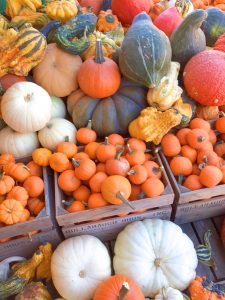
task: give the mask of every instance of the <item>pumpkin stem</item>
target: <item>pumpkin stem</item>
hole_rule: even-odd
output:
[[[108,137],[105,137],[105,143],[106,145],[110,145]]]
[[[120,158],[124,151],[124,147],[121,147],[121,150],[117,152],[116,156],[115,157],[116,160],[120,160]]]
[[[199,136],[197,140],[199,141],[197,142],[204,142],[205,141],[205,137],[203,136]]]
[[[6,172],[2,171],[0,173],[0,180],[3,180],[5,173]]]
[[[225,113],[222,111],[220,111],[219,114],[219,116],[224,117],[225,117]]]
[[[80,161],[75,159],[76,158],[72,158],[71,160],[73,165],[76,167],[79,167],[80,165]]]
[[[95,62],[101,64],[105,62],[105,60],[103,54],[102,47],[102,43],[100,39],[97,39],[96,42],[96,49]]]
[[[130,201],[129,201],[124,197],[123,192],[119,192],[121,191],[117,192],[116,197],[119,199],[125,204],[129,206],[130,206],[131,209],[134,210],[136,209],[131,205]]]
[[[129,282],[124,282],[120,290],[118,300],[126,300],[126,297],[130,289],[130,287],[128,283]]]
[[[92,120],[89,120],[87,126],[87,128],[92,129]]]
[[[133,154],[135,151],[131,149],[130,145],[128,143],[127,146],[129,154]]]
[[[72,203],[70,201],[62,200],[62,203],[67,207],[71,206]]]
[[[161,150],[162,150],[162,147],[160,146],[156,147],[155,146],[154,152],[157,153]]]
[[[107,14],[105,17],[106,21],[109,23],[114,23],[115,19],[115,17],[111,14]]]
[[[128,175],[133,175],[137,173],[137,171],[133,169],[132,169],[128,171],[127,174]]]
[[[157,174],[164,170],[164,167],[162,166],[158,167],[153,167],[152,170],[154,174]]]
[[[69,136],[66,136],[65,138],[65,142],[69,142]]]
[[[178,184],[181,185],[182,185],[184,179],[183,175],[178,175]]]
[[[201,170],[206,166],[206,162],[204,160],[204,162],[198,165],[198,169]]]

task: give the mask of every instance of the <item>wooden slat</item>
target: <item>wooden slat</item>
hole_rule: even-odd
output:
[[[181,227],[184,233],[187,234],[192,241],[195,247],[195,248],[199,245],[199,241],[193,228],[191,224],[192,223],[187,223],[189,224],[185,224],[181,225]],[[213,281],[216,279],[216,278],[210,268],[206,266],[199,262],[198,265],[197,269],[196,271],[197,275],[202,276],[206,276]]]
[[[213,270],[216,276],[216,281],[225,279],[225,252],[222,246],[222,244],[221,240],[213,223],[211,219],[207,219],[207,220],[198,221],[193,223],[193,225],[202,244],[203,243],[204,243],[203,237],[205,232],[208,230],[212,230],[212,235],[210,239],[212,249],[213,257],[217,266],[217,270]]]
[[[222,216],[214,217],[212,220],[218,232],[219,233],[220,233],[220,229],[223,221],[225,217],[224,215]]]

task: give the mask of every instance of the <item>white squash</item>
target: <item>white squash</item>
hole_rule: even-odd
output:
[[[53,96],[51,96],[52,103],[51,114],[51,119],[54,118],[65,118],[66,116],[66,107],[64,102],[61,98]]]
[[[52,151],[54,151],[59,143],[63,141],[68,137],[68,141],[75,143],[76,143],[76,128],[73,123],[65,119],[61,118],[54,118],[49,121],[43,129],[38,132],[38,137],[40,142],[43,147],[47,148]]]
[[[0,131],[0,153],[12,153],[16,158],[20,158],[30,156],[35,149],[39,147],[39,143],[37,135],[37,133],[27,133],[25,134],[16,132],[9,127],[8,126],[6,127]]]
[[[184,300],[183,294],[178,290],[170,287],[166,288],[163,288],[161,292],[160,293],[156,295],[155,300]]]
[[[11,86],[5,93],[2,98],[1,105],[1,109],[2,117],[6,124],[16,131],[22,133],[26,133],[35,132],[43,128],[50,119],[51,115],[51,105],[52,107],[51,99],[47,92],[41,87],[31,82],[18,82]]]
[[[66,300],[92,300],[97,287],[101,282],[111,276],[111,261],[107,249],[101,241],[95,237],[86,235],[71,238],[64,241],[59,245],[53,254],[51,264],[52,279],[55,287],[61,296]]]
[[[146,297],[155,297],[161,291],[163,287],[172,287],[181,291],[185,289],[195,277],[196,273],[195,270],[198,263],[197,255],[192,242],[188,236],[184,234],[179,226],[171,222],[158,219],[149,220],[145,220],[132,223],[127,226],[118,236],[116,241],[114,250],[115,254],[113,261],[114,269],[116,274],[122,274],[130,277],[136,281],[141,288]]]

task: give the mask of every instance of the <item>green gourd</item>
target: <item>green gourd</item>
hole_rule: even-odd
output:
[[[168,37],[161,31],[154,26],[148,14],[144,12],[139,14],[135,17],[133,22],[124,39],[119,56],[119,64],[122,74],[128,79],[132,81],[143,85],[149,88],[152,88],[158,85],[163,76],[167,74],[170,68],[171,60],[171,46]]]
[[[172,48],[172,60],[180,63],[181,67],[181,71],[185,65],[193,56],[206,49],[206,41],[205,36],[203,32],[200,27],[207,16],[207,14],[203,9],[198,9],[193,12],[186,17],[173,33],[170,39]]]

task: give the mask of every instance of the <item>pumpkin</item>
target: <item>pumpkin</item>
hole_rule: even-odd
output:
[[[50,96],[64,97],[70,94],[78,88],[77,77],[77,73],[82,63],[82,61],[80,57],[68,53],[58,48],[56,44],[52,43],[47,46],[45,57],[39,65],[33,69],[33,76],[35,83],[41,86],[48,92]]]
[[[187,176],[191,174],[192,172],[192,164],[190,160],[186,157],[182,157],[178,156],[179,157],[174,157],[170,162],[170,166],[171,170],[175,177],[176,176],[181,176],[179,175]]]
[[[157,178],[150,177],[152,178],[149,178],[143,183],[141,187],[143,191],[147,198],[150,197],[150,198],[155,197],[157,197],[163,194],[165,188],[163,183],[162,182],[162,181]]]
[[[28,203],[28,208],[30,212],[36,216],[40,213],[45,206],[45,205],[44,201],[43,201],[38,198],[29,198]]]
[[[178,85],[178,81],[177,78],[179,73],[180,67],[179,63],[175,62],[171,62],[171,66],[169,71],[167,75],[163,77],[158,85],[154,88],[150,88],[147,95],[147,100],[149,105],[163,111],[168,109],[173,106],[174,103],[180,98],[183,91]]]
[[[7,195],[6,198],[7,199],[14,199],[20,202],[23,206],[24,208],[27,204],[27,201],[29,197],[29,196],[25,188],[20,186],[14,186]]]
[[[36,133],[27,133],[25,134],[16,132],[9,127],[6,127],[0,131],[0,141],[1,139],[0,148],[0,153],[12,153],[16,158],[20,158],[24,157],[31,156],[32,152],[39,146],[39,142]]]
[[[87,204],[89,209],[97,208],[99,207],[103,207],[109,205],[109,203],[108,202],[103,199],[105,198],[103,198],[101,193],[93,193],[92,191],[92,193],[88,199],[88,203]]]
[[[84,300],[93,298],[97,286],[111,275],[111,260],[107,248],[100,240],[93,236],[87,235],[73,237],[66,240],[59,244],[52,256],[51,265],[52,279],[55,287],[61,296],[67,299],[75,299]],[[81,256],[80,249],[82,249],[82,254]]]
[[[225,33],[221,35],[216,42],[213,49],[216,50],[222,51],[225,52]]]
[[[130,277],[135,280],[146,297],[154,297],[160,292],[163,287],[173,286],[173,288],[180,290],[184,290],[195,277],[195,272],[198,262],[196,252],[193,243],[186,234],[184,234],[179,226],[171,222],[158,219],[147,219],[143,221],[134,222],[125,227],[119,234],[116,240],[114,251],[115,255],[113,259],[113,266],[116,274],[122,274]],[[160,272],[161,276],[157,276]]]
[[[51,115],[51,99],[48,94],[45,90],[34,83],[30,82],[20,82],[16,83],[6,91],[2,98],[1,104],[1,108],[2,116],[5,122],[13,129],[18,132],[23,133],[28,133],[37,131],[43,128],[50,119]],[[20,116],[20,118],[15,118],[15,115]]]
[[[183,181],[183,186],[191,190],[197,190],[203,188],[203,185],[201,184],[199,176],[195,174],[193,174],[186,177],[186,178],[184,182]]]
[[[148,160],[146,161],[145,161],[143,165],[146,169],[147,170],[147,174],[148,178],[156,178],[160,179],[162,176],[162,172],[164,168],[163,166],[159,166],[156,162]]]
[[[201,118],[207,121],[210,120],[214,120],[218,118],[219,116],[219,110],[218,106],[206,106],[200,105],[197,108],[196,113],[197,117],[200,118]]]
[[[49,160],[52,154],[53,153],[49,150],[45,148],[39,148],[35,149],[32,153],[32,157],[35,163],[39,165],[40,166],[48,166],[49,164]]]
[[[54,118],[65,118],[66,116],[66,106],[64,102],[61,98],[53,96],[51,96],[52,105],[51,110],[51,119]]]
[[[207,106],[220,106],[225,104],[225,91],[224,86],[225,74],[224,70],[225,64],[225,53],[215,50],[210,50],[208,51],[204,51],[199,53],[190,59],[190,61],[186,64],[183,75],[184,83],[185,88],[189,96],[201,104]]]
[[[97,15],[99,12],[101,8],[101,6],[103,2],[103,0],[79,0],[80,5],[83,7],[92,7],[93,13],[95,13]]]
[[[30,173],[30,175],[34,175],[39,177],[43,177],[43,172],[42,167],[37,164],[33,161],[32,160],[28,163],[26,164],[28,165],[26,165]]]
[[[117,16],[112,14],[112,10],[107,10],[105,11],[101,10],[98,16],[98,18],[96,28],[99,31],[104,32],[111,31],[119,24],[119,20],[118,20]]]
[[[130,168],[130,165],[127,159],[121,156],[123,152],[124,151],[120,151],[116,154],[115,158],[108,159],[105,164],[105,169],[107,174],[110,175],[117,175],[126,176]]]
[[[153,0],[154,4],[150,11],[149,16],[150,16],[152,21],[153,21],[164,11],[169,8],[169,1],[166,2],[162,1],[154,1]]]
[[[95,142],[97,137],[96,133],[92,128],[92,124],[91,120],[89,120],[86,128],[81,128],[77,130],[76,134],[76,138],[79,143],[84,144],[88,144],[92,142]]]
[[[98,161],[105,163],[106,161],[115,157],[117,152],[116,151],[116,147],[110,144],[109,145],[108,138],[107,136],[104,143],[100,144],[96,151],[96,157]]]
[[[172,60],[180,63],[182,70],[185,65],[193,56],[202,51],[206,49],[206,43],[205,36],[203,32],[200,28],[202,22],[206,19],[207,15],[204,10],[196,10],[187,16],[183,21],[172,34],[170,39],[171,43],[172,51]]]
[[[0,78],[0,95],[3,95],[7,89],[11,87],[14,84],[18,82],[21,82],[26,81],[26,77],[22,76],[18,76],[13,74],[7,74],[1,77]]]
[[[30,174],[29,170],[25,164],[21,163],[12,163],[10,164],[5,166],[4,169],[5,173],[10,176],[15,180],[19,182],[24,182],[24,180],[28,178],[30,175]]]
[[[73,158],[72,161],[72,162],[75,167],[75,175],[78,179],[83,180],[89,180],[96,172],[96,167],[95,162],[88,158],[80,160],[77,160]]]
[[[153,25],[149,16],[145,13],[141,13],[136,16],[124,39],[119,56],[119,64],[121,72],[126,78],[143,85],[149,88],[153,88],[159,84],[161,79],[169,72],[171,60],[171,48],[169,40],[167,36]]]
[[[165,156],[169,157],[173,157],[179,154],[181,150],[181,146],[179,140],[174,134],[170,133],[167,133],[162,139],[161,144],[162,150]]]
[[[88,156],[89,157],[93,160],[96,160],[97,156],[96,158],[96,153],[97,149],[100,144],[96,142],[90,142],[92,143],[87,143],[89,144],[85,145],[84,151]]]
[[[44,189],[44,183],[43,181],[40,177],[36,176],[30,176],[24,181],[23,186],[27,191],[30,197],[34,198],[39,196],[43,193]]]
[[[89,188],[84,185],[80,185],[74,192],[73,190],[73,195],[74,199],[83,203],[87,204],[87,202],[91,194],[91,192]]]
[[[222,117],[217,119],[215,125],[216,130],[220,132],[221,133],[225,133],[225,126],[224,128],[225,124],[225,116]]]
[[[181,16],[176,7],[170,7],[164,11],[154,20],[154,24],[157,28],[161,30],[169,37],[170,37],[173,32],[180,24],[183,20]]]
[[[15,158],[13,154],[9,153],[2,153],[0,156],[0,166],[1,168],[11,163],[15,163]]]
[[[204,148],[209,139],[209,135],[208,134],[205,130],[196,128],[194,129],[192,129],[187,135],[187,139],[188,145],[195,149],[199,149]]]
[[[10,225],[14,224],[19,223],[24,210],[24,208],[22,204],[18,201],[14,199],[5,199],[0,205],[0,221],[6,224],[6,225]]]
[[[118,299],[119,295],[119,299],[136,300],[144,300],[145,298],[141,290],[135,281],[134,281],[128,277],[121,275],[115,275],[108,278],[108,279],[104,281],[97,287],[93,300]]]
[[[74,143],[67,141],[67,137],[66,137],[64,142],[59,143],[56,148],[56,151],[59,152],[64,153],[69,159],[73,157],[77,152],[78,151],[77,147]]]
[[[69,121],[65,119],[59,118],[54,118],[49,121],[43,129],[38,132],[38,137],[42,146],[53,151],[54,150],[56,149],[57,145],[61,142],[65,141],[65,138],[68,137],[68,141],[75,143],[76,143],[76,136],[75,138],[76,133],[76,129],[74,125]]]
[[[107,177],[107,174],[103,172],[96,172],[96,174],[91,177],[89,181],[89,185],[91,189],[92,192],[95,193],[100,193],[101,191],[101,186],[103,182]]]
[[[49,159],[49,164],[52,169],[56,172],[62,172],[68,169],[69,161],[69,160],[65,154],[60,152],[56,152],[52,154]]]
[[[206,38],[206,42],[207,46],[212,47],[216,44],[215,43],[220,36],[224,33],[225,33],[225,13],[218,8],[216,7],[211,7],[207,9],[206,8],[207,17],[205,21],[203,23],[201,27],[204,33]]]
[[[211,128],[210,124],[208,123],[210,122],[208,122],[203,119],[197,117],[193,119],[192,119],[189,125],[189,128],[192,129],[201,129],[207,132],[208,133],[210,132]]]
[[[171,287],[166,287],[168,288],[162,288],[162,291],[158,294],[156,295],[154,299],[157,300],[184,300],[183,294],[178,290]]]
[[[141,165],[135,165],[134,164],[127,174],[129,175],[129,180],[132,184],[136,184],[137,185],[141,184],[145,182],[148,176],[148,175],[147,171],[145,167]]]
[[[203,185],[208,188],[213,187],[219,184],[223,178],[223,174],[221,170],[217,167],[215,166],[211,166],[211,165],[209,166],[205,166],[201,171],[199,176],[200,182]]]
[[[0,37],[1,42],[0,53],[1,53],[0,60],[0,77],[8,73],[10,73],[21,76],[27,76],[31,69],[38,65],[42,60],[45,54],[47,43],[43,35],[37,30],[32,27],[31,24],[26,24],[26,26],[23,26],[21,30],[18,32],[13,29],[10,29],[3,32]]]
[[[197,150],[194,149],[187,145],[183,145],[181,148],[181,152],[182,156],[186,157],[193,163],[195,163],[197,156]]]
[[[125,156],[125,157],[130,165],[132,166],[136,165],[140,165],[144,163],[145,161],[145,152],[144,154],[143,150],[137,149],[132,149],[130,146],[129,142],[128,140],[127,149],[128,150],[127,152]]]
[[[140,0],[134,4],[132,0],[112,0],[111,3],[113,13],[118,16],[119,20],[121,21],[123,25],[128,25],[132,24],[133,20],[134,20],[135,16],[143,12],[149,13],[151,6],[152,8],[152,1],[144,0]]]
[[[4,195],[11,191],[15,184],[15,182],[13,178],[7,175],[4,175],[4,173],[1,173],[0,176],[0,195]]]
[[[67,0],[59,0],[55,1],[52,1],[46,5],[46,13],[51,19],[58,20],[63,23],[65,23],[69,21],[74,17],[77,15],[78,11],[77,7],[74,2]]]
[[[117,133],[125,136],[128,132],[128,125],[133,119],[137,117],[140,111],[147,105],[145,100],[146,94],[146,90],[142,86],[123,80],[119,89],[112,97],[110,97],[100,100],[101,99],[96,99],[86,96],[80,92],[75,92],[68,97],[67,104],[71,111],[74,124],[78,128],[85,127],[90,119],[92,122],[92,127],[99,137],[105,137],[112,133]]]
[[[58,184],[60,188],[66,192],[71,192],[75,191],[80,187],[81,183],[81,182],[75,175],[74,170],[65,170],[59,175],[58,180]]]
[[[78,72],[78,82],[81,89],[84,93],[91,97],[96,98],[103,98],[108,97],[114,94],[118,90],[121,81],[121,77],[118,66],[115,62],[108,58],[103,57],[102,46],[101,40],[96,40],[96,52],[95,59],[91,58],[85,61],[80,68]]]

